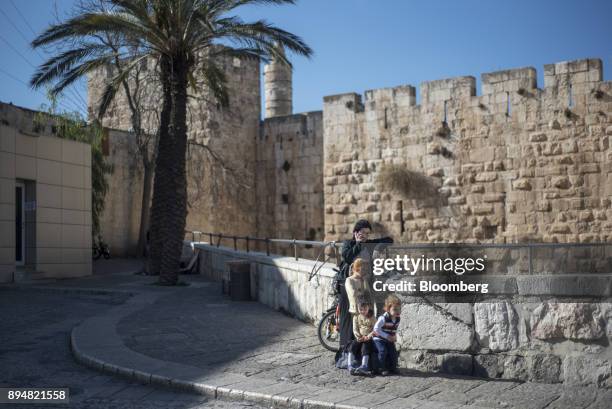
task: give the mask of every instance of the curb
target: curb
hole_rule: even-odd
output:
[[[315,398],[295,398],[290,395],[274,394],[235,388],[230,384],[224,385],[191,381],[186,379],[174,378],[157,373],[143,371],[122,366],[93,357],[82,352],[79,348],[73,330],[70,339],[70,348],[77,362],[83,365],[101,372],[144,384],[155,385],[174,390],[193,393],[217,400],[232,401],[247,401],[260,404],[268,404],[276,408],[313,409],[366,409],[368,407],[338,404],[330,402],[317,400]],[[287,384],[287,389],[291,389],[290,384]],[[241,376],[247,381],[248,377]]]
[[[0,290],[8,290],[33,291],[45,293],[50,293],[57,292],[67,294],[101,295],[122,295],[133,296],[139,294],[139,291],[116,290],[95,288],[79,287],[66,287],[30,285],[0,285]]]
[[[174,390],[193,393],[217,400],[232,401],[247,401],[260,404],[268,404],[276,408],[313,409],[367,409],[367,407],[337,404],[306,398],[300,398],[279,394],[273,394],[236,388],[229,385],[221,385],[213,383],[194,382],[186,379],[174,378],[157,373],[143,371],[122,366],[93,357],[82,352],[79,348],[73,330],[70,339],[70,348],[77,362],[83,365],[101,372],[144,384],[155,385]],[[287,389],[291,389],[290,384],[287,384]]]
[[[155,385],[180,391],[195,393],[213,399],[229,401],[247,401],[279,408],[312,409],[366,409],[366,407],[340,403],[350,399],[339,395],[337,390],[300,385],[268,379],[260,379],[237,374],[207,375],[205,369],[155,359],[129,349],[116,332],[117,324],[122,318],[151,304],[167,293],[145,294],[141,293],[129,299],[126,303],[111,309],[103,314],[86,319],[72,329],[70,336],[70,349],[76,361],[87,367],[115,376],[145,384]],[[336,395],[336,402],[324,398]],[[352,394],[360,395],[359,391]]]

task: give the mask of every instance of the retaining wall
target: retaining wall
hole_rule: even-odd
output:
[[[397,346],[400,352],[400,366],[425,372],[437,372],[524,381],[612,387],[612,337],[610,292],[611,282],[609,276],[579,274],[573,281],[536,271],[518,277],[493,274],[466,278],[490,284],[491,292],[487,297],[476,297],[470,302],[454,302],[457,298],[436,296],[432,294],[400,295],[403,302],[402,314]],[[314,261],[238,251],[197,242],[194,246],[200,250],[199,261],[199,273],[218,282],[227,272],[227,260],[243,260],[251,262],[251,294],[253,299],[302,320],[316,322],[331,302],[328,293],[333,275],[332,265],[327,265],[321,269],[318,280],[308,280]],[[398,275],[382,276],[387,283],[394,281]],[[380,292],[375,294],[380,302],[388,293]],[[414,276],[409,280],[425,279],[425,276]]]
[[[332,304],[333,299],[328,296],[334,272],[329,264],[321,268],[317,277],[309,280],[310,273],[315,265],[315,261],[275,255],[266,256],[266,253],[237,251],[228,248],[212,246],[204,243],[197,243],[193,245],[199,250],[199,273],[214,281],[221,281],[228,272],[226,263],[231,260],[243,260],[251,262],[251,298],[271,307],[304,321],[316,323],[322,315]]]

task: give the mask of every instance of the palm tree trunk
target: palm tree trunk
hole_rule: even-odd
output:
[[[187,206],[186,164],[187,130],[187,80],[188,66],[185,58],[175,57],[172,62],[172,67],[169,79],[171,99],[171,112],[167,138],[160,140],[159,151],[155,178],[154,197],[157,196],[163,205],[162,221],[160,233],[161,241],[161,254],[159,283],[166,285],[173,285],[177,283],[180,258],[183,245]]]
[[[140,224],[138,246],[137,253],[138,257],[148,256],[147,249],[147,239],[151,236],[147,234],[149,230],[150,212],[153,177],[153,167],[151,162],[147,159],[143,164],[144,171],[143,182],[143,194],[141,204]]]
[[[164,161],[165,155],[158,153],[168,144],[169,134],[169,127],[172,103],[169,78],[171,67],[168,58],[162,57],[160,63],[160,80],[162,88],[162,108],[160,113],[159,126],[159,136],[157,150],[157,155],[155,155],[155,166],[153,186],[153,193],[150,213],[149,234],[150,242],[148,260],[148,274],[153,275],[159,275],[161,268],[161,264],[163,244],[163,228],[165,209],[163,184],[162,177],[164,173],[163,169],[165,165]]]

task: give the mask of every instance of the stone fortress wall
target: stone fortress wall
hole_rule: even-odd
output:
[[[444,242],[484,243],[612,241],[612,118],[612,82],[603,81],[601,60],[590,59],[545,65],[543,89],[538,88],[536,70],[530,67],[483,74],[481,95],[476,95],[476,79],[468,76],[422,83],[420,104],[416,105],[416,89],[410,85],[366,91],[364,97],[353,93],[325,97],[322,111],[292,114],[291,76],[281,68],[267,66],[264,73],[267,103],[264,120],[259,120],[259,65],[229,60],[226,66],[232,80],[232,117],[205,102],[191,107],[202,118],[190,125],[190,135],[225,155],[227,167],[253,173],[244,179],[253,188],[237,187],[237,195],[226,189],[202,196],[203,206],[189,208],[188,229],[263,237],[338,240],[350,237],[352,224],[361,217],[373,221],[376,234],[389,234],[401,243]],[[418,297],[405,300],[400,331],[401,366],[415,369],[520,380],[609,386],[612,379],[611,331],[610,276],[600,274],[609,264],[589,270],[589,263],[578,264],[585,276],[561,282],[538,262],[541,257],[536,253],[532,273],[503,271],[501,289],[482,303],[428,302]],[[192,168],[199,162],[190,157],[190,188],[211,183],[217,176],[212,168]],[[279,275],[274,285],[281,299],[292,278]],[[317,304],[327,305],[327,289],[319,288]],[[539,295],[552,292],[557,299],[542,300]],[[227,240],[221,244],[231,249],[233,243]],[[119,191],[108,200],[119,201]],[[603,298],[587,297],[596,292]]]
[[[197,91],[190,90],[191,97],[188,102],[189,141],[187,157],[188,191],[188,209],[187,230],[231,232],[238,235],[256,235],[256,188],[255,183],[256,147],[260,118],[259,62],[255,61],[244,61],[234,58],[224,57],[219,64],[227,75],[230,100],[230,107],[226,109],[219,108],[204,85],[198,80]],[[130,112],[125,94],[122,90],[110,107],[102,123],[113,130],[109,138],[109,159],[118,171],[110,179],[121,179],[120,186],[110,189],[102,225],[103,235],[115,250],[115,254],[134,256],[137,244],[142,192],[143,170],[137,151],[135,137],[128,132],[131,128]],[[140,87],[146,89],[143,105],[147,113],[143,127],[154,131],[157,117],[147,115],[159,109],[160,94],[159,86],[145,82]],[[107,69],[103,69],[88,78],[88,93],[90,112],[95,112],[107,80],[113,73]],[[149,62],[147,70],[154,70],[154,64]],[[122,137],[116,137],[122,131]]]
[[[230,58],[224,65],[230,81],[231,109],[221,111],[203,97],[190,103],[190,139],[215,151],[226,169],[197,144],[189,147],[190,198],[189,227],[196,230],[265,236],[335,240],[347,237],[355,220],[364,217],[374,222],[381,233],[391,234],[401,242],[510,242],[535,241],[584,242],[609,240],[612,233],[612,153],[609,140],[612,133],[612,82],[602,80],[602,64],[598,58],[546,65],[544,89],[537,88],[535,68],[521,68],[482,75],[482,95],[476,95],[475,77],[462,77],[426,82],[421,85],[421,105],[416,105],[416,89],[410,85],[366,91],[364,98],[354,93],[324,97],[323,111],[291,114],[291,76],[278,68],[266,66],[266,95],[273,99],[264,120],[260,120],[260,95],[259,64]],[[103,124],[116,129],[129,130],[129,113],[124,99],[115,102]],[[105,76],[90,77],[90,106],[96,106]]]
[[[415,87],[407,86],[366,91],[364,97],[353,93],[324,97],[324,143],[325,223],[327,240],[346,237],[357,217],[367,218],[401,242],[521,242],[526,241],[565,242],[612,241],[612,150],[610,143],[612,132],[612,82],[602,82],[602,63],[598,58],[545,65],[543,90],[536,87],[536,69],[530,67],[482,74],[482,95],[476,95],[476,79],[469,76],[426,82],[421,85],[421,104],[417,106]],[[398,178],[408,179],[407,186],[394,189]]]
[[[260,63],[234,58],[226,58],[221,62],[228,80],[230,103],[228,110],[218,108],[204,86],[199,87],[195,97],[189,100],[189,138],[194,143],[188,147],[188,187],[189,201],[187,229],[206,232],[219,232],[239,236],[276,237],[317,240],[323,240],[323,128],[321,111],[292,115],[291,84],[291,71],[275,62],[265,66],[265,90],[268,100],[265,120],[261,121]],[[124,92],[120,92],[103,120],[103,125],[112,129],[109,135],[109,160],[116,166],[102,223],[103,235],[118,255],[134,255],[136,250],[142,191],[143,170],[137,155],[134,137],[128,133],[131,128],[130,112]],[[105,69],[88,78],[90,112],[94,112],[103,93],[105,81],[114,73]],[[159,87],[142,84],[149,87],[143,104],[148,112],[159,108]],[[154,122],[145,122],[145,126],[153,130]],[[244,241],[238,240],[238,247],[244,247]],[[274,248],[283,253],[285,247]],[[150,62],[147,69],[155,69]]]
[[[469,76],[426,82],[420,86],[420,105],[416,105],[416,89],[410,85],[366,91],[364,96],[352,93],[324,97],[323,113],[324,139],[325,238],[332,241],[349,236],[355,220],[362,217],[374,222],[376,233],[389,234],[402,243],[437,243],[612,242],[612,82],[602,80],[602,63],[598,58],[545,65],[543,89],[538,89],[536,69],[529,67],[482,74],[482,95],[476,95],[476,79]],[[610,248],[534,251],[533,270],[519,268],[518,251],[488,251],[491,269],[481,281],[497,287],[488,299],[475,302],[428,302],[427,298],[402,296],[404,303],[399,338],[402,366],[428,372],[444,372],[500,378],[610,387],[612,381]]]

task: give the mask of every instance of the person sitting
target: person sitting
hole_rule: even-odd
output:
[[[349,362],[349,371],[351,375],[371,376],[370,356],[374,351],[373,339],[374,335],[374,327],[376,320],[372,307],[372,303],[366,298],[362,296],[358,298],[357,307],[359,313],[353,317],[353,330],[355,338],[350,345]],[[357,356],[361,356],[361,365],[355,368],[353,364]]]
[[[385,313],[379,317],[374,327],[374,342],[377,352],[378,363],[381,367],[381,375],[385,376],[391,373],[397,374],[398,354],[395,345],[397,341],[397,331],[400,322],[401,306],[401,301],[397,296],[392,294],[387,297],[385,301]]]

